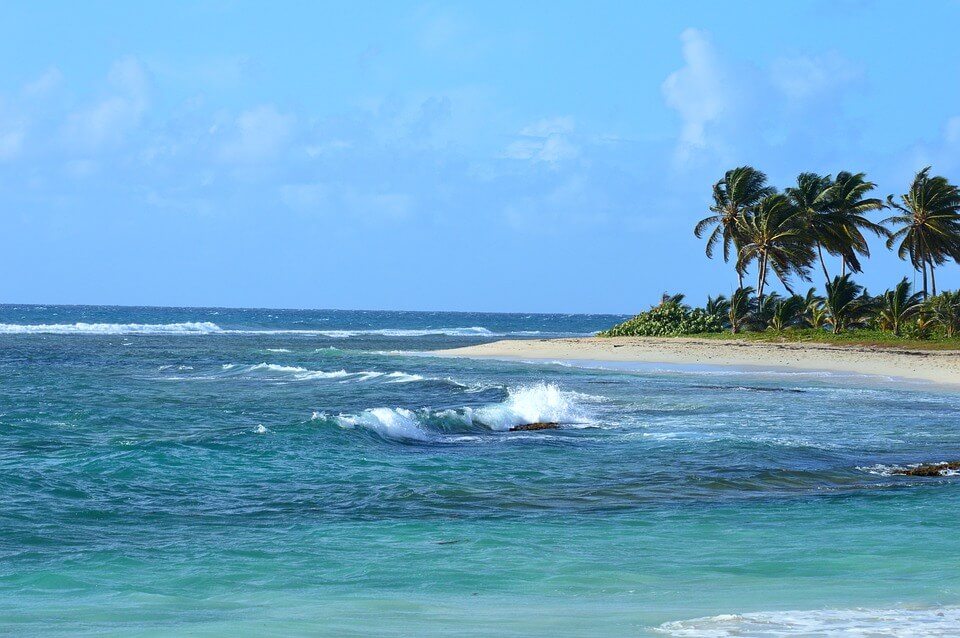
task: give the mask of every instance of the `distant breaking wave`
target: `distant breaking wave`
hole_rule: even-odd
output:
[[[289,329],[225,329],[212,322],[190,322],[159,324],[143,324],[89,323],[80,322],[73,324],[16,324],[0,323],[0,334],[50,334],[67,335],[74,334],[97,335],[288,335],[321,336],[344,339],[365,336],[402,337],[419,337],[435,335],[480,338],[510,336],[565,335],[571,333],[542,333],[538,331],[493,332],[483,327],[448,327],[413,329],[349,329],[337,330]]]
[[[33,325],[13,324],[0,323],[0,334],[77,334],[100,335],[146,335],[163,334],[170,335],[187,334],[196,335],[220,333],[224,332],[219,326],[210,322],[190,322],[163,324],[126,324],[104,323],[81,323],[71,324],[37,324]]]

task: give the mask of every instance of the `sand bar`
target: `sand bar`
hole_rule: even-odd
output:
[[[766,369],[843,372],[920,380],[960,387],[960,351],[933,351],[791,342],[779,343],[727,340],[722,341],[690,338],[659,338],[625,337],[608,338],[584,337],[534,340],[507,340],[436,352],[440,354],[478,358],[504,358],[583,361],[601,361],[669,364],[676,365],[709,365]]]

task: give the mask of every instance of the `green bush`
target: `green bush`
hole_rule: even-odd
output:
[[[675,336],[700,333],[719,332],[723,331],[723,321],[721,317],[711,314],[700,308],[690,309],[673,301],[666,301],[658,305],[598,335],[605,337],[628,336]]]

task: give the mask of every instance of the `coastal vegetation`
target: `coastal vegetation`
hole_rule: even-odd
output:
[[[724,263],[733,263],[738,288],[729,296],[709,297],[702,308],[685,305],[683,295],[664,295],[658,305],[599,334],[603,336],[671,336],[692,335],[849,342],[859,339],[877,345],[907,342],[960,348],[960,291],[937,291],[936,270],[949,262],[960,263],[960,188],[926,168],[917,173],[905,194],[882,199],[870,196],[877,187],[862,173],[840,172],[835,176],[801,172],[794,185],[780,191],[767,183],[767,175],[751,166],[731,168],[713,187],[711,214],[695,225],[694,235],[706,239],[705,255],[712,259],[720,247]],[[880,295],[872,295],[852,278],[864,270],[864,261],[870,257],[870,238],[881,240],[922,277],[922,289],[915,291],[906,277]],[[822,289],[814,285],[801,295],[794,290],[799,282],[812,282],[815,271],[823,275]],[[877,222],[869,216],[887,209],[895,213]],[[785,295],[767,289],[774,279],[784,287]],[[752,272],[756,277],[756,286],[744,286],[744,279]]]

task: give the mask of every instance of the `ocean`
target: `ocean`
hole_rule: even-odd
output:
[[[0,305],[0,635],[653,636],[960,636],[960,491],[955,477],[917,478],[890,474],[895,466],[960,459],[960,397],[932,384],[856,375],[682,366],[476,360],[430,355],[435,350],[504,339],[588,335],[624,319],[618,316]],[[509,427],[536,421],[558,421],[559,430],[511,432]]]

